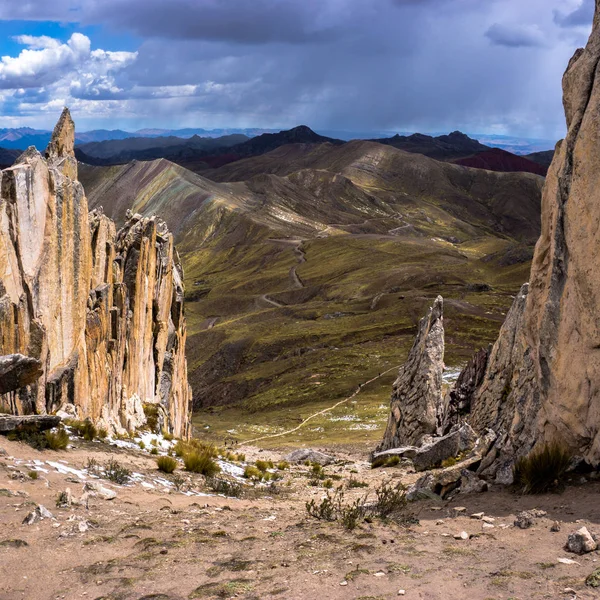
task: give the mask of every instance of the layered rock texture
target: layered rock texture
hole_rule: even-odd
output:
[[[45,414],[73,404],[69,410],[113,431],[131,430],[145,423],[144,404],[156,404],[160,426],[178,436],[188,435],[190,395],[185,354],[186,327],[183,309],[182,271],[172,238],[165,225],[155,218],[130,217],[120,232],[100,210],[89,213],[84,191],[77,179],[77,162],[74,156],[74,124],[66,108],[56,127],[44,157],[32,147],[11,167],[1,172],[0,219],[0,412],[19,414]]]
[[[450,394],[442,421],[447,428],[466,418],[480,437],[492,430],[494,440],[478,467],[478,473],[504,483],[511,483],[514,460],[547,443],[557,442],[592,465],[600,465],[600,263],[597,250],[600,246],[600,121],[600,80],[597,76],[600,65],[600,0],[596,0],[596,11],[593,30],[586,49],[575,52],[563,79],[565,109],[568,131],[566,139],[559,143],[544,188],[542,203],[542,233],[536,246],[529,284],[524,285],[517,296],[491,352],[480,353],[461,375],[458,387]],[[407,425],[404,413],[420,405],[429,427],[433,423],[431,410],[435,402],[414,376],[396,405],[392,401],[392,413],[384,445],[426,433],[425,428]],[[421,370],[427,377],[429,370],[421,366]]]
[[[441,415],[442,380],[444,351],[443,298],[438,296],[428,313],[419,323],[419,330],[406,362],[400,370],[398,377],[394,384],[391,401],[391,411],[383,440],[377,450],[379,452],[403,446],[413,446],[421,442],[423,436],[435,434],[438,429]]]

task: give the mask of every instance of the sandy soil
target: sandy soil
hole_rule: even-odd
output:
[[[563,550],[568,534],[584,525],[600,534],[600,482],[575,483],[560,495],[520,497],[502,490],[475,495],[459,495],[450,503],[419,502],[409,506],[418,523],[373,521],[348,532],[338,523],[321,522],[306,515],[305,501],[323,496],[325,489],[308,486],[308,466],[292,467],[277,486],[279,494],[253,489],[249,500],[212,495],[188,496],[163,486],[153,458],[142,451],[124,450],[98,443],[77,442],[75,448],[61,452],[40,452],[0,437],[0,599],[184,600],[189,598],[361,599],[468,599],[599,598],[599,592],[585,585],[585,578],[600,565],[598,551],[579,557]],[[81,470],[91,456],[101,463],[113,457],[141,475],[134,484],[121,487],[104,480],[96,480],[117,492],[116,500],[90,499],[88,507],[56,508],[56,497],[68,487],[76,497],[81,495],[87,473],[58,473],[66,467]],[[368,488],[347,490],[347,498],[364,495],[385,480],[415,479],[398,468],[370,470],[363,454],[345,450],[337,455],[345,464],[325,468],[328,474],[342,477],[333,484],[342,485],[352,477],[369,484]],[[533,507],[548,512],[529,529],[521,530],[512,525],[517,512]],[[22,519],[40,503],[55,516],[26,526]],[[281,459],[280,452],[247,450],[247,459],[266,458]],[[204,486],[204,477],[193,475],[189,486],[206,494],[215,494]],[[494,519],[491,528],[469,515],[480,512]],[[26,474],[36,465],[40,476],[35,481]],[[562,522],[559,533],[549,530],[555,521]],[[454,535],[466,531],[470,539],[454,539]],[[558,558],[576,561],[565,565]]]

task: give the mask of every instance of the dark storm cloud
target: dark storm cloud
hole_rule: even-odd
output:
[[[47,18],[102,26],[104,34],[129,35],[140,40],[135,58],[103,55],[96,66],[65,75],[64,88],[88,110],[103,102],[149,125],[259,126],[286,127],[303,122],[321,129],[381,130],[386,129],[441,131],[449,128],[559,136],[564,126],[560,85],[562,73],[575,48],[583,43],[591,21],[589,0],[407,0],[121,0],[69,0],[9,2],[0,0],[0,18]]]
[[[586,26],[590,24],[592,20],[594,12],[594,0],[583,0],[583,3],[576,9],[571,12],[554,11],[554,20],[556,24],[562,27],[573,27]]]
[[[536,27],[516,25],[508,25],[495,23],[487,30],[485,34],[493,43],[498,45],[516,48],[521,47],[539,47],[543,46],[545,42],[542,32]]]

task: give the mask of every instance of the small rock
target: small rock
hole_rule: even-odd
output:
[[[563,557],[559,558],[558,557],[557,561],[562,564],[569,564],[567,565],[576,564],[581,564],[576,561],[568,558],[561,558]]]
[[[87,481],[84,488],[87,491],[92,491],[101,497],[106,500],[114,500],[117,496],[116,492],[107,488],[103,486],[99,483],[94,481]]]
[[[385,573],[380,571],[374,574],[375,577],[381,577],[385,576]]]
[[[495,528],[495,525],[492,524],[487,522],[483,522],[482,527],[485,528]]]
[[[89,528],[87,521],[79,521],[78,525],[78,529],[80,533],[85,533]]]
[[[22,523],[25,524],[30,525],[38,521],[45,519],[54,519],[53,515],[43,505],[39,505],[25,517]]]
[[[565,588],[563,591],[563,593],[568,594],[577,594],[577,592],[572,588]]]
[[[478,512],[480,513],[475,513],[471,514],[471,518],[474,519],[483,519],[485,513],[483,512]]]
[[[291,463],[300,463],[308,460],[312,463],[317,463],[323,466],[330,464],[335,461],[335,457],[313,449],[299,449],[292,452],[285,457],[285,460]]]
[[[586,527],[583,527],[568,536],[566,548],[569,551],[580,555],[594,551],[599,547]]]
[[[469,539],[469,535],[467,532],[463,531],[459,533],[454,535],[453,537],[458,540],[459,539],[465,540]]]
[[[490,524],[495,522],[495,518],[487,516],[483,516],[482,519],[483,522]]]
[[[406,591],[402,589],[401,588],[398,592],[398,596],[404,596],[406,593]]]
[[[551,527],[550,526],[550,531],[553,532],[560,532],[561,528],[561,525],[559,521],[555,521]]]
[[[521,511],[517,516],[514,522],[514,526],[523,529],[527,529],[534,525],[534,511]]]
[[[348,584],[348,582],[347,581],[343,581],[338,585],[343,586],[347,586]]]
[[[453,509],[454,513],[458,515],[458,514],[465,513],[467,509],[465,508],[467,507],[458,506],[460,507],[453,507]]]

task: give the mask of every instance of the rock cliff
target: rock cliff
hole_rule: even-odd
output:
[[[8,169],[1,172],[0,207],[0,361],[1,369],[0,412],[23,414],[54,412],[62,408],[114,431],[130,430],[145,423],[144,404],[156,405],[160,427],[179,436],[188,435],[191,393],[188,381],[185,355],[186,325],[183,310],[182,268],[170,233],[159,219],[132,216],[118,233],[114,223],[100,211],[89,213],[84,191],[77,179],[77,162],[74,156],[74,124],[66,108],[56,127],[44,157],[31,147]]]
[[[391,410],[383,440],[377,450],[379,452],[403,446],[411,446],[419,444],[425,435],[435,434],[439,427],[442,407],[442,381],[444,349],[443,300],[439,295],[428,313],[419,323],[419,330],[406,362],[401,368],[397,379],[394,384],[391,400]]]

